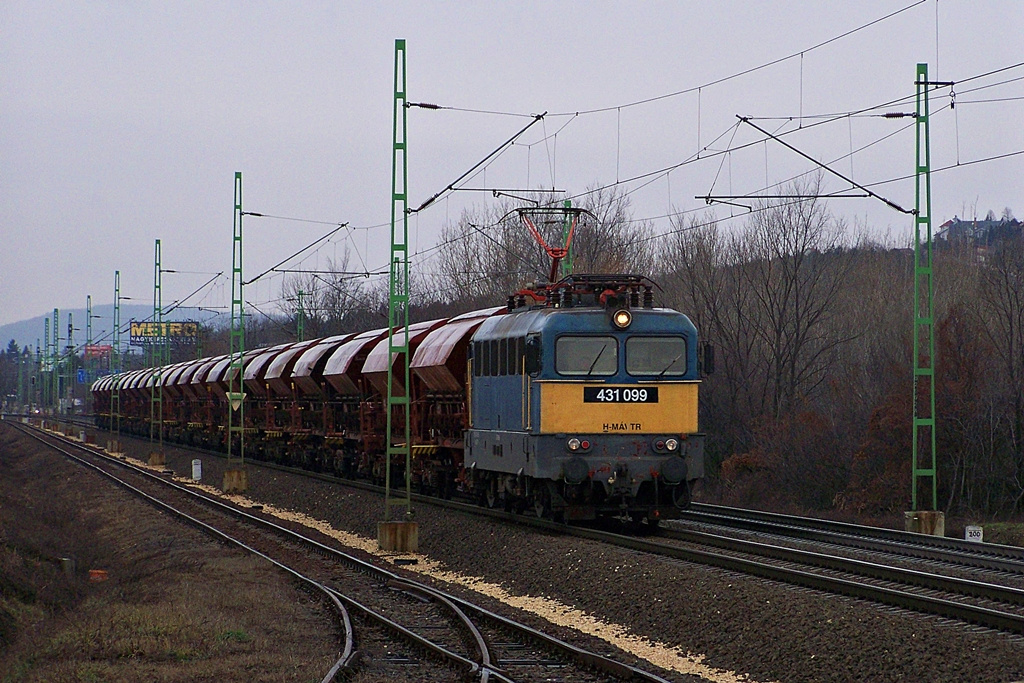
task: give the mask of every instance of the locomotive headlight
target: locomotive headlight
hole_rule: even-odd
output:
[[[677,450],[679,443],[677,439],[673,438],[670,438],[665,441],[665,447],[668,451],[672,452]]]
[[[577,451],[581,447],[581,443],[579,439],[574,437],[569,439],[567,443],[567,446],[570,451]]]
[[[615,327],[619,329],[626,329],[631,323],[632,315],[627,309],[620,309],[613,314],[612,321]]]

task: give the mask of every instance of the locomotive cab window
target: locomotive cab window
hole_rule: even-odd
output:
[[[618,350],[616,338],[608,336],[566,336],[559,337],[556,341],[555,352],[556,371],[560,374],[571,376],[610,376],[616,374],[618,367]]]
[[[675,336],[654,337],[650,336],[634,336],[626,340],[626,368],[628,373],[633,375],[676,376],[685,374],[687,369],[686,342],[683,337]]]

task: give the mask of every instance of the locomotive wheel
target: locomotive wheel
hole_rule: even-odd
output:
[[[486,493],[486,504],[489,509],[495,509],[498,503],[498,499],[497,492],[495,491],[493,486],[488,486]]]

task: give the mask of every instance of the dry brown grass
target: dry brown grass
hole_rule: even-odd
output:
[[[319,681],[330,667],[339,642],[333,628],[319,607],[263,561],[214,543],[198,532],[170,520],[90,474],[16,435],[9,427],[0,425],[0,681]],[[91,568],[107,569],[109,580],[90,584],[86,571]],[[78,570],[67,577],[56,558],[74,556]]]

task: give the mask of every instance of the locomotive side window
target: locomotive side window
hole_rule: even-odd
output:
[[[482,360],[480,350],[480,342],[473,342],[472,347],[472,360],[473,376],[481,376]]]
[[[499,374],[500,345],[499,340],[492,340],[489,342],[490,350],[490,375],[495,376]]]
[[[673,336],[656,337],[634,336],[626,340],[626,368],[628,373],[632,375],[676,376],[685,374],[687,369],[686,342],[683,337]]]
[[[610,376],[616,373],[618,366],[618,350],[616,338],[608,336],[566,336],[559,337],[556,341],[555,354],[556,370],[559,374],[573,376]]]

